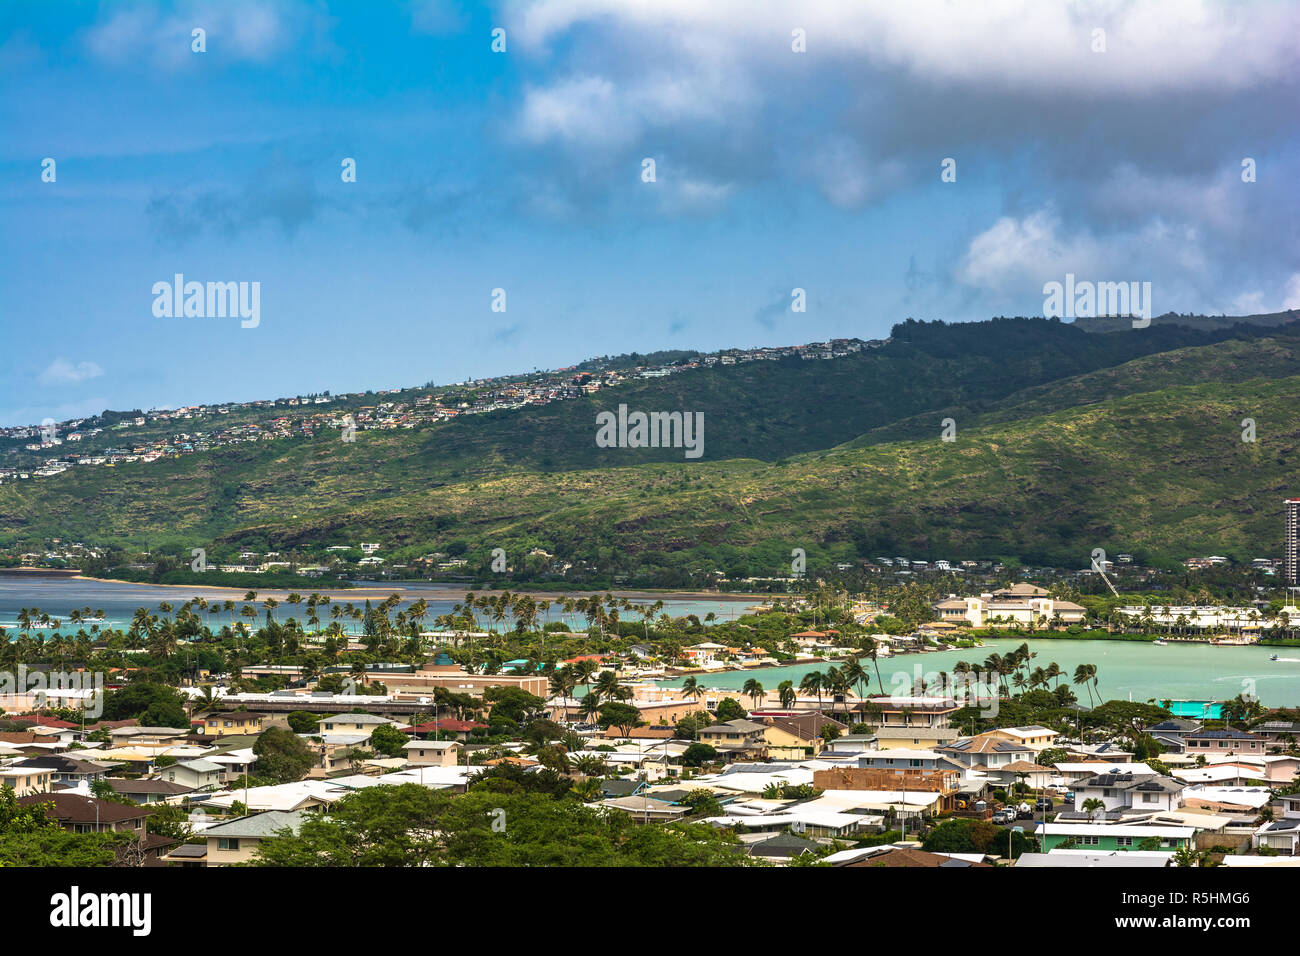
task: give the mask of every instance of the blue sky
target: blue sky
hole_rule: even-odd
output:
[[[793,343],[839,336],[880,337],[906,316],[954,321],[1043,312],[1042,284],[1065,277],[1152,281],[1155,311],[1238,313],[1300,307],[1300,137],[1296,133],[1300,15],[1291,4],[1106,3],[888,4],[563,0],[500,4],[267,2],[93,3],[10,1],[0,6],[0,269],[0,425],[102,411],[418,384],[566,365],[598,353]],[[261,282],[261,324],[251,330],[228,318],[155,318],[151,286],[179,272],[193,280]],[[807,289],[807,313],[789,311],[792,288]],[[939,181],[944,158],[957,160],[957,182]],[[340,181],[343,158],[357,160],[357,182]],[[490,311],[492,289],[506,289],[507,312]],[[205,29],[207,52],[191,52],[192,28]],[[1242,158],[1256,161],[1257,181],[1241,182]],[[41,182],[43,158],[56,160],[57,181]],[[656,160],[656,182],[641,181],[643,158]],[[492,52],[492,29],[505,29],[506,52]]]

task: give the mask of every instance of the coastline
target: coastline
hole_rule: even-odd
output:
[[[454,586],[441,589],[439,582],[395,582],[391,587],[369,586],[334,591],[328,587],[289,589],[260,589],[202,584],[168,584],[141,582],[82,574],[78,571],[67,571],[60,569],[14,568],[0,570],[0,574],[17,573],[34,576],[55,576],[72,580],[82,580],[149,588],[163,588],[193,592],[213,592],[241,596],[251,590],[256,590],[260,600],[268,596],[279,600],[291,593],[327,595],[332,599],[370,598],[382,600],[397,592],[413,601],[422,595],[412,588],[439,587],[438,599],[463,600],[468,592],[483,595],[497,594],[506,589],[486,591],[464,586]],[[708,600],[755,604],[755,595],[713,591],[654,591],[632,590],[625,591],[597,589],[590,591],[533,591],[511,592],[543,600],[575,599],[595,594],[613,593],[614,597],[639,600],[656,599],[681,601]]]

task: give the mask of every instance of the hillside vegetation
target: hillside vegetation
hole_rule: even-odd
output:
[[[57,477],[0,486],[0,534],[11,543],[57,537],[94,543],[232,543],[281,548],[378,540],[400,555],[460,542],[472,553],[493,547],[532,547],[601,563],[689,561],[696,552],[744,551],[785,567],[791,547],[818,547],[852,558],[893,552],[954,558],[1014,555],[1083,565],[1092,547],[1179,556],[1216,551],[1247,556],[1278,551],[1280,499],[1290,493],[1300,425],[1294,410],[1300,385],[1300,329],[1263,339],[1255,329],[1200,331],[1173,326],[1097,335],[1047,320],[996,320],[965,325],[906,323],[888,346],[834,361],[759,362],[640,381],[587,398],[528,410],[480,415],[425,430],[360,432],[352,444],[333,436],[259,443],[117,468],[81,467]],[[705,458],[686,462],[680,450],[599,449],[593,440],[595,412],[623,402],[633,409],[705,411]],[[958,421],[956,442],[941,442],[938,422],[946,416]],[[1242,443],[1240,422],[1254,417],[1260,441]]]

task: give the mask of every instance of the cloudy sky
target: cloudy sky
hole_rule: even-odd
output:
[[[1111,2],[852,3],[719,0],[344,3],[235,0],[163,3],[5,2],[0,11],[0,355],[0,425],[100,411],[418,384],[553,367],[601,353],[793,343],[839,336],[879,337],[905,317],[954,321],[1043,312],[1043,283],[1065,277],[1152,282],[1154,311],[1243,313],[1300,307],[1300,95],[1300,6],[1285,3]],[[156,318],[152,286],[179,273],[188,280],[260,282],[261,324],[245,330],[235,318]],[[793,288],[806,289],[807,312],[790,311]],[[491,311],[495,288],[506,290],[506,312]],[[344,159],[356,160],[356,182],[341,180]],[[205,30],[206,52],[192,52],[194,28]],[[54,159],[55,182],[42,181],[44,159]],[[941,180],[945,159],[955,161],[955,182]],[[504,30],[505,52],[493,52],[493,30]]]

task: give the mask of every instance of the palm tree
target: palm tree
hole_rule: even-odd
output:
[[[589,659],[577,661],[573,666],[576,683],[590,689],[591,679],[596,673],[598,668],[595,662]]]
[[[601,702],[598,695],[593,692],[586,695],[581,702],[579,709],[580,716],[588,723],[593,723],[598,715],[601,707]]]
[[[1074,685],[1083,685],[1087,688],[1091,705],[1093,699],[1092,686],[1095,682],[1096,674],[1096,664],[1081,664],[1076,667],[1073,679]]]
[[[619,699],[627,689],[622,686],[616,673],[610,670],[600,672],[592,692],[599,698],[604,698],[611,701]]]
[[[793,707],[797,699],[797,695],[791,680],[784,680],[778,686],[778,695],[782,707],[788,709]]]
[[[757,708],[760,702],[765,697],[765,693],[762,683],[750,677],[743,686],[742,692],[751,699],[752,704],[752,708]]]
[[[847,680],[855,686],[859,697],[863,697],[862,690],[862,685],[869,682],[869,678],[858,657],[853,656],[844,664],[842,672]]]
[[[550,690],[553,697],[559,697],[563,702],[563,720],[567,722],[567,700],[576,687],[576,678],[571,667],[567,665],[553,672],[550,677]]]
[[[1104,801],[1094,797],[1084,801],[1081,808],[1084,812],[1088,814],[1091,820],[1094,816],[1096,811],[1103,810],[1105,806]]]
[[[809,694],[816,694],[820,711],[822,693],[826,686],[826,682],[825,675],[820,671],[814,670],[805,674],[800,683],[799,687],[800,691]]]

